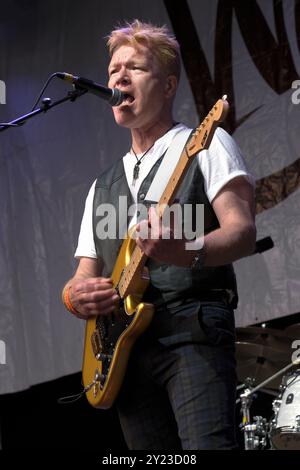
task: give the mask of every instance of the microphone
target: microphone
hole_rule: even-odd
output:
[[[57,72],[56,75],[59,78],[70,82],[74,84],[76,88],[84,89],[100,97],[108,102],[112,106],[117,106],[121,104],[125,98],[124,94],[120,90],[116,88],[111,89],[103,86],[97,83],[85,78],[76,76],[66,73]]]

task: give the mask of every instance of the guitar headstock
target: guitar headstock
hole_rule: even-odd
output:
[[[192,157],[200,151],[208,148],[212,139],[214,131],[218,124],[224,120],[226,116],[229,109],[229,105],[227,101],[227,95],[225,95],[217,101],[200,125],[196,129],[186,147],[186,150],[188,157]]]

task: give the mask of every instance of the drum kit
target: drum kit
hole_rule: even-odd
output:
[[[260,327],[244,327],[236,329],[236,343],[237,373],[240,385],[238,386],[239,396],[236,403],[240,405],[242,420],[240,427],[243,434],[245,450],[267,449],[272,450],[300,450],[300,324],[290,325],[284,330],[266,328],[264,324]],[[271,417],[255,416],[251,421],[250,408],[259,391],[273,396]]]

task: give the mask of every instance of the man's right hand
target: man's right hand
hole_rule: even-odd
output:
[[[111,278],[97,277],[81,279],[73,279],[70,287],[69,296],[71,303],[78,313],[74,314],[79,318],[86,320],[91,317],[99,315],[110,315],[115,309],[119,301],[119,297],[113,287]]]

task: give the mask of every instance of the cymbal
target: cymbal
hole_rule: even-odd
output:
[[[237,341],[247,342],[252,343],[263,345],[271,347],[277,350],[281,350],[283,352],[287,351],[291,352],[291,336],[286,333],[285,331],[268,328],[256,327],[241,327],[236,329],[236,335]]]
[[[291,351],[287,348],[286,350],[278,349],[263,344],[259,344],[248,342],[236,341],[237,373],[239,381],[244,382],[247,377],[255,378],[255,385],[257,385],[265,380],[269,378],[291,362]],[[281,375],[264,386],[266,387],[264,388],[277,389],[281,383]]]
[[[250,358],[261,358],[268,362],[275,363],[279,362],[286,361],[290,362],[291,357],[290,351],[286,351],[284,352],[280,349],[279,349],[261,344],[252,343],[248,342],[237,341],[236,344],[237,358],[245,359]]]

